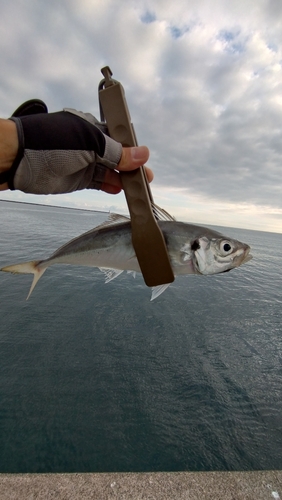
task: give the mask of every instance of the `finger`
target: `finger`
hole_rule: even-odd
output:
[[[146,163],[149,157],[149,149],[145,146],[137,146],[139,147],[125,148],[122,149],[122,156],[120,161],[117,167],[118,170],[124,171],[128,171],[133,170],[137,168]]]
[[[148,182],[150,183],[152,182],[154,178],[154,174],[152,170],[148,167],[144,166],[145,170],[145,172]]]
[[[108,194],[112,194],[114,195],[120,193],[122,190],[122,188],[117,186],[115,186],[111,184],[103,183],[100,189]]]
[[[105,175],[104,181],[100,189],[110,194],[115,194],[119,193],[122,189],[122,185],[121,178],[118,172],[107,169]],[[146,176],[149,182],[153,181],[154,175],[151,169],[147,167],[144,167]]]

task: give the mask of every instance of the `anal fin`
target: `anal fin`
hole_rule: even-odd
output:
[[[105,283],[107,283],[111,281],[121,274],[124,271],[119,269],[100,268],[99,269],[99,270],[103,272],[105,275]]]
[[[165,291],[170,284],[171,283],[166,283],[168,284],[163,284],[158,286],[152,287],[152,292],[151,301],[153,301],[155,299]]]

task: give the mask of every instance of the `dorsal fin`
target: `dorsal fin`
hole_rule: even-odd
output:
[[[107,220],[106,220],[94,228],[96,229],[100,229],[100,228],[108,226],[112,226],[127,222],[130,222],[130,218],[129,217],[113,213],[110,213],[108,216]]]
[[[167,221],[173,221],[177,220],[166,211],[153,203],[152,205],[152,209],[154,214],[158,220]]]
[[[99,229],[105,227],[109,227],[123,223],[128,222],[130,222],[130,218],[127,216],[122,215],[114,213],[109,213],[107,220],[103,221],[102,223],[95,227],[95,229]],[[176,219],[163,209],[154,204],[152,206],[153,211],[156,216],[157,220],[168,221],[176,221],[174,220]]]
[[[106,220],[100,224],[97,228],[108,226],[112,226],[126,222],[130,222],[130,218],[129,217],[114,213],[109,213],[107,220]]]

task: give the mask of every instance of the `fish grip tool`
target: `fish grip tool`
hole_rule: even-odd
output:
[[[163,234],[158,225],[153,210],[153,198],[145,172],[144,166],[129,172],[120,172],[122,184],[125,194],[131,218],[132,242],[144,280],[147,286],[156,286],[173,282],[174,278]],[[109,136],[120,143],[125,147],[137,146],[137,141],[127,104],[123,87],[120,83],[112,78],[112,70],[107,66],[101,69],[104,78],[99,85],[99,98],[101,121],[106,123]]]

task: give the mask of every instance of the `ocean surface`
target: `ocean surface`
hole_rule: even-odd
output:
[[[282,469],[282,234],[223,228],[215,228],[252,246],[253,260],[240,268],[221,275],[205,277],[197,276],[179,277],[156,301],[150,302],[150,293],[141,276],[133,277],[125,273],[105,286],[103,274],[96,268],[68,266],[55,266],[48,269],[37,285],[29,300],[25,301],[32,279],[31,275],[0,274],[0,472],[185,471]],[[1,242],[0,247],[0,266],[47,257],[61,245],[104,221],[107,214],[103,213],[0,201]]]

